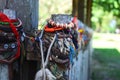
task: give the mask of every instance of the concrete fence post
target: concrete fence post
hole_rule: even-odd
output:
[[[28,32],[34,29],[37,29],[38,27],[38,14],[39,0],[0,0],[0,11],[2,11],[7,5],[7,8],[11,9],[16,11],[16,17],[20,19],[21,19],[21,20],[23,24],[22,27],[23,25],[24,31],[27,31]],[[22,67],[22,73],[20,73],[21,75],[20,74],[20,79],[14,79],[17,80],[34,80],[34,75],[32,75],[36,73],[36,69],[37,63],[32,61],[26,61],[22,64],[24,64]],[[7,74],[8,74],[6,70],[3,71],[5,65],[4,65],[0,63],[0,72],[1,70],[6,74],[0,73],[0,80],[3,80],[3,76],[5,76],[4,80],[8,80]],[[8,3],[6,6],[6,2],[8,1]],[[33,65],[35,66],[32,66]]]
[[[8,1],[8,5],[7,5],[9,9],[15,10],[17,13],[17,17],[21,19],[23,23],[24,29],[26,31],[30,31],[31,29],[39,27],[38,26],[38,14],[39,0],[0,0],[0,10],[3,10],[4,9],[6,5],[6,1]]]

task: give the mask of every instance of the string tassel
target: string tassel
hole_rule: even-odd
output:
[[[51,73],[49,69],[45,69],[45,73],[47,78],[47,80],[56,80],[56,77]],[[35,80],[43,80],[43,69],[40,70],[36,73]]]

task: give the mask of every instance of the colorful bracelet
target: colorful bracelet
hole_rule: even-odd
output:
[[[59,27],[70,28],[74,27],[74,23],[72,22],[71,22],[67,24],[68,23],[65,24],[55,23],[53,20],[49,19],[48,22],[50,24],[53,26]]]

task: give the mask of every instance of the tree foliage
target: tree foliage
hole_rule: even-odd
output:
[[[100,7],[102,7],[104,11],[112,12],[114,15],[115,16],[120,17],[120,11],[119,13],[120,7],[120,0],[93,0],[93,6]]]
[[[120,10],[119,12],[120,8],[120,0],[93,0],[93,3],[92,6],[93,4],[92,9],[92,23],[94,27],[92,28],[95,28],[97,30],[102,30],[104,32],[110,31],[111,29],[110,24],[112,20],[116,20],[117,24],[119,24],[120,22],[119,23],[120,19],[119,20],[120,16]],[[114,29],[116,28],[115,26]]]

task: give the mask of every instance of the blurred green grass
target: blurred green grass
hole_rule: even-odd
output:
[[[98,60],[100,64],[101,63],[103,66],[104,64],[107,65],[111,63],[118,64],[120,65],[120,59],[119,61],[120,57],[120,54],[117,49],[109,48],[110,49],[104,48],[100,48],[102,49],[96,48],[95,47],[94,54],[94,58]]]
[[[92,74],[91,78],[92,76],[92,80],[120,80],[120,45],[119,47],[120,43],[120,34],[116,34],[104,33],[94,33],[93,38],[93,46],[94,50],[93,55],[93,63]]]

